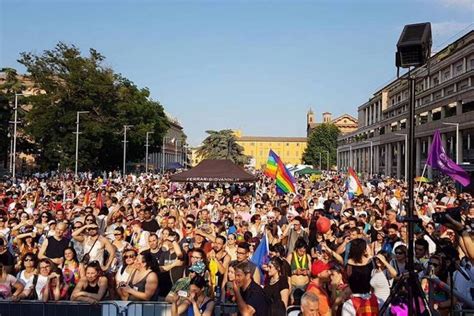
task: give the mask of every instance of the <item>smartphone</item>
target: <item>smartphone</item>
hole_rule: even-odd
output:
[[[178,292],[178,296],[183,297],[188,297],[188,295],[187,291],[181,290],[179,291]]]

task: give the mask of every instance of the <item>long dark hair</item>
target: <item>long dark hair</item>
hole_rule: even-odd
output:
[[[153,271],[153,272],[158,273],[159,271],[159,267],[157,262],[154,258],[150,252],[145,252],[141,253],[142,256],[146,267]]]
[[[359,238],[352,240],[350,244],[349,259],[351,259],[356,263],[362,263],[362,259],[366,251],[367,244],[365,240],[360,238]]]
[[[29,257],[30,258],[32,259],[33,263],[33,267],[36,268],[38,264],[38,259],[37,255],[31,252],[27,252],[22,258],[21,261],[20,270],[24,270],[25,269],[24,262],[25,258]]]

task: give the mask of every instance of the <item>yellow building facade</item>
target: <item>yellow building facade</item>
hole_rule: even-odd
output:
[[[256,169],[261,169],[266,164],[270,148],[278,155],[285,164],[290,164],[294,165],[302,163],[302,157],[307,145],[307,141],[306,137],[277,137],[255,136],[243,136],[241,130],[234,131],[237,143],[244,148],[244,154],[250,156],[252,160],[252,163]]]

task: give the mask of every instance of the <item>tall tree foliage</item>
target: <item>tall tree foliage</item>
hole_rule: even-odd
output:
[[[21,54],[19,62],[25,66],[33,82],[43,93],[29,97],[27,101],[33,106],[26,116],[26,132],[30,134],[36,143],[41,145],[39,161],[44,168],[56,167],[58,163],[66,167],[73,167],[75,159],[76,111],[90,111],[80,116],[79,165],[80,169],[114,168],[121,165],[123,149],[123,125],[134,125],[127,133],[127,161],[138,161],[144,157],[144,146],[146,131],[154,131],[150,146],[159,146],[162,138],[169,126],[163,108],[158,102],[151,100],[148,89],[140,89],[132,82],[104,65],[105,57],[95,50],[90,48],[88,56],[83,56],[77,47],[59,42],[52,50],[46,50],[40,55],[25,52]]]
[[[337,139],[340,134],[340,131],[337,126],[331,123],[324,123],[315,127],[311,133],[309,137],[307,147],[303,155],[303,160],[306,164],[310,164],[314,166],[319,166],[325,169],[327,168],[327,155],[326,151],[329,151],[329,157],[330,167],[336,164]],[[321,152],[321,163],[319,160],[320,154]]]
[[[209,134],[203,142],[202,146],[198,148],[197,154],[204,159],[226,159],[231,160],[235,163],[239,165],[246,165],[249,161],[249,157],[243,154],[244,150],[242,146],[237,143],[235,136],[232,130],[227,130],[218,131],[210,130],[206,131],[207,134]]]
[[[9,122],[13,120],[14,104],[15,94],[23,92],[24,86],[18,78],[17,71],[11,68],[4,68],[0,70],[5,76],[3,83],[0,86],[0,152],[1,153],[0,161],[3,160],[5,167],[8,160],[8,154],[10,154],[10,140],[8,136],[9,131],[12,136],[13,128],[9,126]]]

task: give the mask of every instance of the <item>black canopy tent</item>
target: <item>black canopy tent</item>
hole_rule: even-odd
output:
[[[214,160],[208,159],[203,161],[193,168],[187,171],[172,175],[170,178],[172,182],[221,182],[232,183],[251,182],[255,182],[258,178],[247,172],[241,167],[235,164],[230,160]]]

